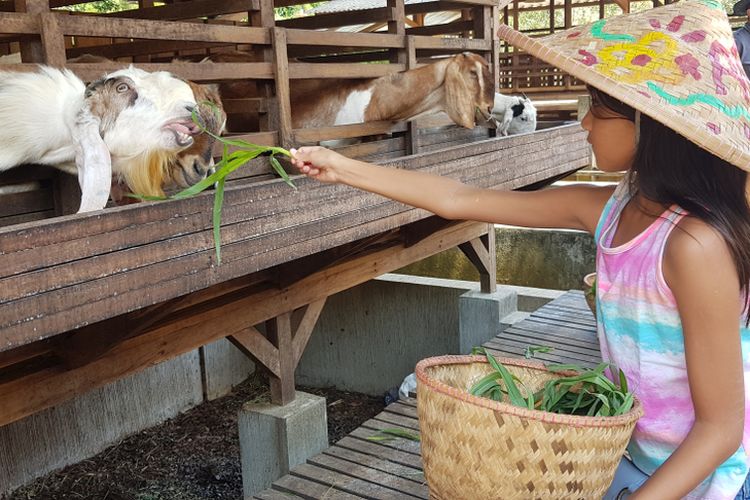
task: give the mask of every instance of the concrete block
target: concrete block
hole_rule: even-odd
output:
[[[459,297],[459,348],[458,353],[463,354],[470,353],[473,347],[478,346],[497,335],[501,330],[501,319],[517,310],[517,293],[513,290],[500,287],[493,293],[484,293],[478,290],[473,290],[466,292]]]
[[[240,411],[238,418],[244,498],[249,499],[258,492],[268,488],[272,482],[286,474],[295,466],[305,462],[308,458],[321,452],[328,447],[326,411],[325,398],[297,391],[295,401],[283,406],[266,403],[246,403]]]

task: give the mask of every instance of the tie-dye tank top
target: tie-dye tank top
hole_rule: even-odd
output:
[[[605,206],[595,233],[597,245],[597,289],[598,333],[603,359],[622,369],[626,374],[630,388],[643,403],[645,414],[638,422],[628,447],[633,463],[646,474],[651,475],[674,451],[688,434],[694,421],[694,411],[689,390],[681,322],[674,297],[663,277],[662,258],[668,236],[686,212],[676,206],[669,209],[640,234],[625,244],[615,247],[610,246],[622,211],[629,199],[627,186],[623,181]],[[745,365],[746,418],[742,446],[707,479],[686,497],[690,499],[734,499],[744,482],[748,471],[748,457],[745,451],[750,449],[750,364],[750,333],[740,318],[743,358]]]

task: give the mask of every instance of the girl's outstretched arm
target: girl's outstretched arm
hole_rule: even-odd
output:
[[[333,151],[319,147],[305,147],[292,151],[292,162],[303,174],[324,182],[344,184],[375,193],[412,206],[425,209],[447,219],[473,220],[530,227],[553,227],[594,231],[599,216],[613,189],[587,186],[574,186],[528,192],[504,191],[478,188],[466,185],[456,180],[427,173],[379,166],[345,157]]]
[[[732,257],[723,238],[705,223],[687,216],[670,235],[663,260],[664,276],[676,299],[684,335],[686,364],[691,396],[695,413],[695,421],[688,435],[673,454],[630,499],[650,500],[680,499],[697,486],[737,450],[742,442],[745,410],[743,365],[739,327],[741,308],[739,281]]]

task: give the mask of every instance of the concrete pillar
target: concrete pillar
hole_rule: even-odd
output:
[[[473,347],[478,346],[497,335],[503,328],[501,320],[517,310],[518,302],[517,292],[500,286],[495,292],[487,293],[476,290],[467,291],[459,297],[459,349],[462,354],[470,353]]]
[[[295,466],[305,462],[308,458],[321,452],[328,447],[326,409],[325,398],[297,391],[295,400],[283,406],[266,403],[246,403],[240,411],[238,419],[244,498],[249,499],[259,492],[271,486],[272,482],[286,474]]]

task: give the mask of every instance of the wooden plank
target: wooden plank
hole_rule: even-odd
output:
[[[326,302],[325,297],[310,304],[306,307],[302,318],[295,332],[293,342],[294,353],[293,360],[294,367],[296,368],[307,344],[312,334],[314,328]]]
[[[2,33],[7,34],[39,34],[41,29],[39,22],[39,18],[37,15],[26,13],[19,13],[4,12],[0,14],[0,24]]]
[[[487,346],[500,347],[504,349],[517,349],[521,355],[524,355],[527,347],[534,346],[549,346],[554,348],[550,353],[551,356],[556,356],[565,357],[569,359],[594,362],[595,363],[601,360],[601,354],[596,350],[571,346],[561,342],[553,344],[551,342],[543,343],[545,340],[541,342],[532,336],[528,337],[523,337],[511,334],[501,334],[487,342]]]
[[[286,500],[303,499],[306,497],[299,496],[289,493],[271,490],[266,490],[253,496],[252,498],[260,500]]]
[[[342,48],[347,47],[384,48],[398,48],[403,46],[404,42],[404,36],[402,35],[383,33],[358,33],[336,32],[326,32],[297,29],[287,29],[288,45],[326,46]]]
[[[393,429],[395,428],[410,432],[416,431],[411,427],[405,427],[389,422],[385,422],[375,418],[365,421],[360,428],[349,435],[365,440],[374,436],[381,437],[384,435],[380,432],[384,429]],[[378,441],[381,445],[390,447],[399,450],[412,453],[419,455],[421,446],[419,442],[406,439],[396,439],[387,441]]]
[[[451,38],[445,38],[421,36],[415,36],[415,45],[418,50],[429,49],[465,50],[476,51],[490,51],[492,48],[492,41],[479,39]]]
[[[265,490],[263,494],[272,495],[272,492],[277,492],[278,496],[269,496],[268,499],[273,500],[287,498],[320,498],[342,500],[362,499],[362,497],[336,489],[334,486],[326,485],[297,476],[289,474],[284,476],[275,482],[272,486],[273,490]],[[284,495],[290,495],[285,497]]]
[[[39,285],[40,279],[36,278],[32,275],[25,275],[13,279],[7,278],[1,281],[6,285],[0,288],[0,298],[5,292],[5,296],[2,300],[7,300],[24,295],[38,294],[40,290]],[[91,262],[79,261],[60,269],[67,276],[78,281],[84,279],[88,276],[95,279],[102,271],[95,268],[91,268]],[[128,261],[115,264],[118,267],[123,267],[133,271],[140,265],[144,264],[143,258],[139,254],[143,253],[145,257],[153,251],[147,247],[138,246],[122,256],[126,256],[132,254],[132,256]],[[8,254],[3,262],[10,266],[14,264],[22,266],[28,263],[26,261],[31,254],[36,259],[40,259],[46,255],[42,248],[36,247],[20,254]],[[137,237],[139,232],[148,232],[148,224],[137,224],[132,227],[132,237],[127,234],[120,235],[123,239],[124,244],[138,244]],[[167,245],[167,248],[173,246],[180,251],[177,256],[195,249],[199,240],[181,245],[179,241],[168,240],[162,245]],[[99,244],[111,246],[110,240],[112,237],[109,233],[104,233],[98,238],[91,234],[87,239],[88,245],[95,248]],[[212,248],[211,242],[207,240],[207,235],[205,231],[194,236],[203,240],[200,247],[205,252]],[[270,222],[274,225],[267,229],[274,231],[274,227],[282,228],[289,222],[286,220],[277,220]],[[242,211],[234,216],[236,220],[245,220],[252,212],[246,213]],[[319,209],[324,216],[326,210],[336,212],[337,208],[329,206]],[[210,227],[210,221],[203,221],[203,229],[206,230]],[[352,189],[352,196],[362,200],[362,196]],[[44,274],[48,274],[56,271],[56,269],[49,269],[39,272]],[[238,228],[238,234],[247,233],[246,229]],[[299,228],[296,229],[294,237],[299,238],[300,234]],[[25,282],[26,292],[21,291],[25,289],[18,286]],[[314,196],[310,200],[314,204],[318,198]],[[75,242],[71,242],[71,252],[75,247]],[[194,222],[188,222],[189,226],[185,227],[194,227]],[[392,205],[387,201],[384,205]],[[180,227],[176,227],[179,235]],[[14,281],[17,283],[13,285],[9,284]],[[47,260],[54,258],[47,256]],[[319,189],[328,189],[321,186]],[[60,283],[57,279],[52,281]],[[144,273],[144,278],[149,278]],[[130,238],[137,240],[132,242]],[[157,257],[157,263],[161,258]],[[278,214],[274,217],[278,219]],[[148,241],[148,237],[143,241]],[[61,258],[57,261],[62,262]],[[372,198],[376,198],[374,194]],[[196,217],[200,217],[199,213]],[[375,216],[380,215],[376,213]],[[187,249],[181,247],[187,247]]]
[[[336,447],[350,450],[387,460],[392,463],[399,464],[418,470],[422,470],[422,461],[420,455],[403,451],[386,446],[378,442],[357,438],[350,434],[337,442]]]
[[[519,323],[514,325],[511,331],[506,330],[507,334],[517,339],[526,338],[531,342],[531,339],[538,339],[541,341],[570,346],[575,346],[592,351],[599,352],[599,345],[597,341],[595,333],[592,333],[591,338],[577,338],[571,335],[565,335],[565,332],[561,330],[555,330],[551,332],[536,328],[538,325],[531,323],[523,324]]]
[[[397,490],[344,474],[309,464],[302,464],[292,469],[290,474],[319,482],[344,491],[370,499],[379,500],[392,500],[395,498],[409,498],[408,494],[402,493]]]
[[[383,471],[386,467],[375,468],[371,467],[378,461],[371,459],[364,458],[362,463],[353,462],[333,455],[321,454],[307,459],[309,464],[331,471],[372,483],[395,491],[399,496],[420,498],[428,500],[429,496],[426,485],[421,485],[413,480],[404,478],[391,472]]]
[[[289,77],[295,79],[326,78],[359,78],[361,79],[381,77],[392,73],[404,71],[406,66],[399,64],[352,64],[320,63],[290,63],[289,68]]]
[[[393,10],[387,7],[371,9],[358,11],[354,17],[351,12],[325,14],[278,21],[277,26],[288,28],[314,30],[358,24],[367,24],[385,20],[394,17]]]
[[[272,64],[263,62],[237,63],[221,63],[207,64],[178,62],[180,63],[139,63],[138,67],[146,71],[168,71],[183,78],[198,82],[212,80],[252,78],[261,79],[273,79],[274,75]],[[110,62],[112,63],[70,63],[65,66],[85,81],[91,81],[99,77],[105,72],[111,72],[128,67],[129,63]]]
[[[416,406],[409,405],[404,403],[400,400],[398,400],[387,407],[385,411],[406,417],[414,419],[418,419],[417,413]]]
[[[381,456],[366,454],[336,445],[329,448],[323,451],[323,455],[327,455],[350,462],[366,466],[372,469],[396,476],[417,483],[418,488],[414,488],[414,485],[410,485],[414,495],[421,497],[427,493],[426,490],[425,479],[421,467],[416,468],[396,463]],[[388,450],[381,447],[380,450]],[[321,465],[323,465],[318,462],[312,461]]]
[[[106,18],[99,16],[78,16],[55,14],[58,18],[58,22],[65,35],[96,37],[131,38],[158,40],[177,40],[207,42],[223,42],[241,44],[254,44],[271,45],[269,29],[243,26],[230,26],[211,24],[179,23],[164,21],[112,18]]]
[[[414,418],[387,412],[383,412],[379,414],[373,419],[389,424],[393,424],[401,427],[418,431],[419,430],[418,421]]]
[[[346,125],[342,125],[327,127],[321,127],[313,129],[294,129],[294,136],[297,142],[302,143],[310,143],[333,139],[339,139],[381,134],[385,134],[406,131],[407,125],[402,122],[380,121],[374,121],[365,123]]]

